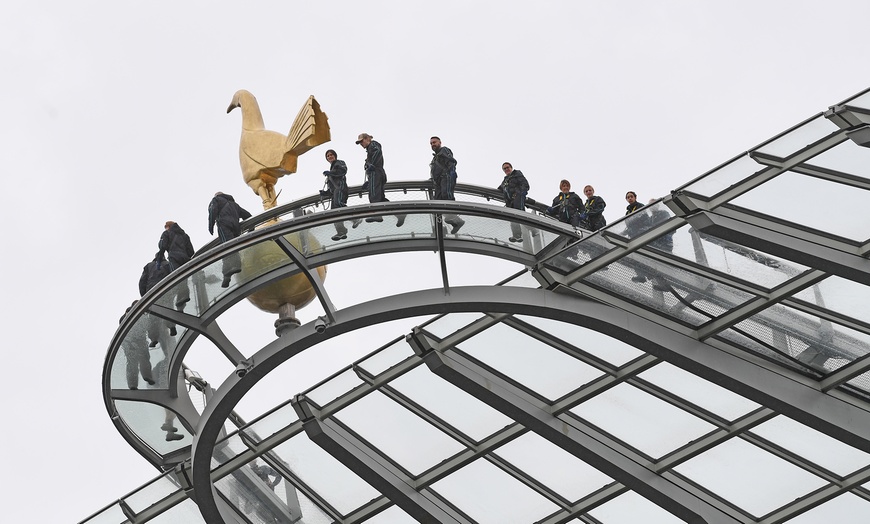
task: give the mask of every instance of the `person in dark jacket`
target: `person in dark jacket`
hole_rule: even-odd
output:
[[[152,288],[170,273],[170,268],[167,259],[159,252],[155,254],[154,259],[144,266],[139,282],[139,288],[140,296],[144,296],[145,293]]]
[[[232,196],[221,192],[216,192],[208,207],[209,215],[208,229],[210,234],[214,234],[215,225],[217,226],[219,238],[222,244],[241,235],[240,221],[252,217],[250,213],[237,204]],[[232,275],[241,272],[241,259],[238,253],[234,252],[223,259],[222,271],[223,275],[222,287],[227,288],[230,283]]]
[[[624,220],[625,228],[623,234],[629,238],[633,238],[643,233],[650,228],[651,223],[649,215],[645,212],[639,213],[634,213],[645,206],[642,202],[637,201],[636,193],[630,191],[626,193],[625,198],[628,203],[625,215],[634,215],[630,218]]]
[[[637,201],[637,197],[636,193],[632,191],[628,191],[625,196],[625,198],[628,203],[626,207],[626,216],[645,206],[642,202]]]
[[[384,167],[384,160],[382,148],[380,143],[373,140],[372,136],[366,133],[361,133],[355,143],[365,149],[367,154],[364,167],[366,180],[363,186],[364,190],[368,189],[368,197],[370,203],[390,201],[385,196],[385,184],[387,181],[387,177]],[[405,220],[405,215],[397,215],[397,227],[402,226]],[[380,217],[370,217],[365,219],[366,222],[381,222],[384,220]]]
[[[170,274],[170,267],[168,261],[163,257],[162,253],[158,252],[152,261],[145,265],[139,281],[139,288],[140,296],[144,296],[146,292],[152,288]],[[150,347],[155,347],[158,343],[160,331],[166,323],[160,319],[152,317],[148,323],[148,336],[150,340]],[[168,324],[170,336],[176,336],[176,329],[174,324]]]
[[[503,180],[497,189],[503,192],[505,199],[505,206],[524,211],[525,209],[525,200],[530,187],[528,182],[520,170],[514,170],[512,166],[509,162],[504,162],[502,168],[505,175]],[[519,242],[523,241],[521,224],[511,222],[511,226],[512,234],[508,241],[512,242]]]
[[[337,158],[337,154],[334,150],[330,149],[325,152],[325,158],[330,164],[330,169],[323,172],[329,189],[325,192],[321,192],[322,196],[328,196],[331,200],[331,209],[337,209],[347,206],[348,194],[348,188],[346,179],[347,167],[345,162]],[[334,224],[336,231],[336,235],[332,236],[332,240],[337,241],[347,238],[347,229],[343,221],[339,221]]]
[[[162,259],[165,252],[167,255],[170,271],[174,271],[182,265],[190,260],[194,253],[194,249],[189,236],[185,232],[175,221],[167,221],[158,244],[159,249],[158,256]],[[177,286],[175,301],[179,310],[183,310],[185,304],[190,300],[187,282],[185,281]]]
[[[587,198],[584,208],[579,217],[581,226],[591,231],[596,231],[606,226],[606,220],[602,214],[606,206],[605,200],[594,194],[594,188],[590,185],[584,186],[584,193]]]
[[[454,192],[457,176],[456,168],[457,162],[449,148],[442,146],[440,137],[434,136],[430,138],[430,146],[433,152],[433,157],[430,163],[430,176],[433,182],[435,200],[455,200]],[[444,215],[444,222],[452,226],[450,234],[457,234],[460,228],[464,225],[465,221],[455,214]]]
[[[560,192],[553,200],[553,205],[547,209],[547,214],[555,217],[560,221],[571,225],[575,227],[579,226],[579,210],[584,207],[582,198],[575,193],[570,191],[570,182],[563,179],[560,183]]]

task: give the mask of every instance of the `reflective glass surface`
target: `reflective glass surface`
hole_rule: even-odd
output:
[[[816,142],[838,130],[837,126],[832,123],[821,115],[788,132],[782,136],[760,147],[755,151],[783,158],[787,157],[809,145]]]
[[[276,452],[287,462],[287,467],[298,479],[317,493],[328,503],[342,514],[346,514],[381,495],[375,489],[354,474],[350,470],[304,436],[299,436],[291,439],[277,447]]]
[[[826,484],[824,480],[741,439],[731,439],[674,468],[678,472],[712,492],[749,512],[756,517],[760,517],[784,505],[810,493]]]
[[[818,167],[851,175],[870,179],[870,149],[856,145],[853,141],[848,140],[814,157],[805,163],[809,166]]]
[[[126,425],[130,427],[151,449],[160,454],[167,454],[192,444],[192,436],[186,427],[178,422],[176,413],[158,405],[146,402],[115,400],[115,407]]]
[[[501,324],[497,324],[462,344],[459,349],[521,385],[553,401],[569,393],[578,387],[601,376],[601,372],[577,359],[524,334]]]
[[[571,412],[621,440],[652,458],[658,458],[693,440],[715,429],[712,425],[664,401],[627,384],[620,384],[575,407]],[[665,419],[668,423],[662,424]]]
[[[758,404],[728,390],[670,364],[663,362],[638,375],[640,379],[647,381],[727,421],[732,422],[758,408]]]
[[[870,353],[870,334],[862,333],[786,306],[776,305],[736,325],[742,330],[752,335],[780,353],[798,361],[821,373],[828,373]]]
[[[481,524],[501,524],[507,522],[534,522],[557,510],[557,506],[518,480],[484,460],[477,460],[432,485],[432,489],[444,497]]]
[[[864,305],[870,303],[870,287],[862,284],[833,275],[813,286],[796,293],[795,298],[837,313],[846,317],[870,324],[870,311]]]
[[[241,352],[253,367],[313,335],[312,318],[329,312],[340,322],[365,308],[368,326],[340,335],[346,353],[319,341],[286,365],[305,378],[280,382],[247,426],[239,412],[221,423],[242,428],[214,445],[209,467],[222,469],[214,487],[241,520],[252,522],[349,522],[399,523],[416,521],[379,490],[399,485],[424,512],[457,514],[474,522],[672,523],[679,504],[706,508],[713,520],[751,522],[863,522],[870,519],[870,435],[870,327],[866,227],[870,214],[865,207],[869,154],[824,117],[816,117],[598,233],[576,234],[531,210],[521,216],[506,211],[489,192],[461,195],[463,224],[456,233],[436,229],[454,208],[433,212],[425,186],[389,194],[403,208],[323,211],[313,199],[297,206],[321,214],[295,223],[289,215],[260,233],[272,235],[209,264],[191,263],[196,272],[149,302],[186,314],[192,328],[174,327],[150,312],[133,321],[108,356],[104,387],[134,446],[184,468],[200,419],[181,421],[154,400],[169,397],[168,362],[206,329],[222,371],[200,397],[216,402]],[[257,345],[249,327],[226,329],[235,307],[253,288],[297,270],[282,245],[331,273],[324,287],[336,300],[315,301],[301,328],[281,335],[283,348],[272,354],[272,318]],[[156,521],[184,522],[193,504],[167,475],[124,499],[133,514],[156,505],[162,512]],[[410,250],[414,256],[414,281],[345,293],[369,268],[405,264]],[[378,330],[381,320],[412,313],[401,309],[419,297],[441,315],[414,318],[407,327]],[[122,522],[127,518],[116,503],[87,522]],[[796,251],[789,239],[813,240],[813,258]],[[793,159],[787,167],[765,167],[750,157]],[[475,301],[506,308],[452,313]],[[811,143],[820,153],[800,163],[795,156]],[[180,387],[201,386],[188,375],[181,368]],[[236,258],[246,268],[223,283]],[[637,348],[618,339],[616,327],[628,331]],[[334,239],[339,221],[347,228],[347,238]],[[626,471],[642,472],[626,484]],[[741,227],[753,223],[753,239]],[[416,346],[418,335],[432,343]]]
[[[416,476],[450,456],[460,451],[463,447],[460,443],[452,439],[427,422],[379,392],[373,392],[336,414],[335,418],[380,450],[411,474]],[[409,441],[415,442],[416,446],[411,447],[404,445]],[[419,449],[425,449],[427,453],[420,453]]]
[[[859,242],[863,242],[870,238],[865,226],[870,220],[870,208],[862,205],[848,205],[852,203],[866,202],[870,195],[870,191],[865,189],[788,171],[774,178],[733,200],[733,204],[780,219]],[[806,206],[780,205],[770,204],[783,201],[783,195],[794,195],[794,198],[807,198]],[[823,206],[822,201],[843,203],[843,205]],[[823,212],[812,212],[818,210]]]
[[[766,169],[765,167],[754,160],[748,155],[743,155],[701,178],[685,187],[685,190],[706,197],[712,197],[722,191],[746,179],[750,176]]]

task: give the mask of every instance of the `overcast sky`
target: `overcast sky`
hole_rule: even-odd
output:
[[[138,296],[137,283],[143,265],[153,256],[164,221],[175,220],[190,233],[196,248],[209,241],[206,207],[215,190],[231,193],[247,210],[259,211],[260,200],[243,184],[237,160],[241,113],[225,113],[234,91],[246,88],[258,98],[267,128],[285,132],[307,95],[315,95],[330,119],[333,141],[300,158],[298,173],[280,181],[281,204],[321,189],[325,147],[333,147],[350,166],[349,183],[361,184],[364,151],[352,142],[364,130],[383,144],[389,180],[427,179],[430,135],[438,134],[459,159],[459,181],[495,187],[502,179],[501,162],[509,161],[528,176],[531,198],[550,200],[564,177],[578,190],[590,183],[609,204],[604,216],[611,222],[624,214],[626,190],[636,191],[641,201],[660,196],[772,136],[870,86],[865,33],[870,7],[867,1],[540,1],[349,2],[81,1],[10,0],[0,18],[0,93],[5,103],[0,134],[7,233],[2,266],[4,293],[2,321],[6,367],[0,390],[6,406],[0,442],[6,454],[3,521],[76,522],[152,478],[157,472],[122,440],[107,416],[100,389],[105,352],[125,307]],[[794,195],[770,205],[804,206],[821,195]],[[263,314],[263,331],[268,337],[273,319]]]

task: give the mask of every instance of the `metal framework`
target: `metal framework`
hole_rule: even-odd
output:
[[[150,462],[167,473],[83,522],[146,522],[159,516],[169,522],[485,522],[604,523],[622,521],[736,523],[822,522],[870,515],[870,314],[862,307],[870,297],[870,240],[864,208],[814,217],[814,224],[788,209],[767,209],[766,200],[786,188],[863,196],[870,188],[870,94],[864,92],[809,119],[680,188],[667,197],[595,233],[576,230],[537,214],[543,207],[532,201],[526,213],[501,207],[498,192],[468,185],[457,187],[457,202],[432,201],[428,183],[390,183],[391,202],[320,211],[315,196],[277,208],[245,222],[246,235],[222,245],[212,244],[150,292],[129,312],[111,341],[104,370],[106,408],[122,436]],[[301,352],[373,324],[422,316],[433,317],[305,390],[277,399],[249,424],[233,410],[256,384]],[[221,328],[222,315],[252,292],[295,273],[304,275],[316,292],[324,317],[278,333],[273,341],[253,353]],[[316,271],[317,267],[378,255],[399,257],[410,251],[437,253],[439,273],[420,288],[338,307]],[[470,253],[516,263],[516,276],[494,285],[452,286],[465,267],[449,266],[448,252]],[[222,257],[274,242],[284,257],[224,289],[218,285]],[[216,357],[237,368],[212,389],[185,366],[185,357],[200,335],[214,343]],[[128,388],[128,359],[149,340],[164,354],[153,387]],[[404,228],[372,222],[338,243],[330,240],[336,220],[407,214]],[[459,234],[447,234],[441,220],[446,214],[461,214],[466,223]],[[159,428],[172,415],[183,438],[169,442]],[[508,242],[511,222],[523,225],[523,243]],[[182,286],[192,292],[188,307],[178,307],[174,299]],[[207,397],[199,408],[187,388],[194,384]],[[254,231],[259,223],[293,214],[294,218]],[[309,239],[301,248],[290,242],[291,234]],[[226,435],[228,420],[240,429]],[[160,327],[177,326],[175,337]],[[143,506],[140,492],[153,494]]]

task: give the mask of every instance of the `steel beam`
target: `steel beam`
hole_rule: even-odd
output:
[[[342,463],[411,516],[421,522],[472,524],[471,522],[436,498],[417,490],[414,481],[398,468],[382,458],[376,450],[329,418],[321,419],[317,410],[304,395],[297,395],[292,402],[303,422],[303,427],[311,440]]]
[[[493,373],[486,370],[464,357],[453,352],[449,355],[433,349],[422,356],[432,372],[522,424],[557,446],[572,454],[681,519],[690,523],[739,523],[743,521],[706,503],[682,487],[661,477],[658,473],[601,442],[574,425],[570,419],[552,415],[545,404]]]

